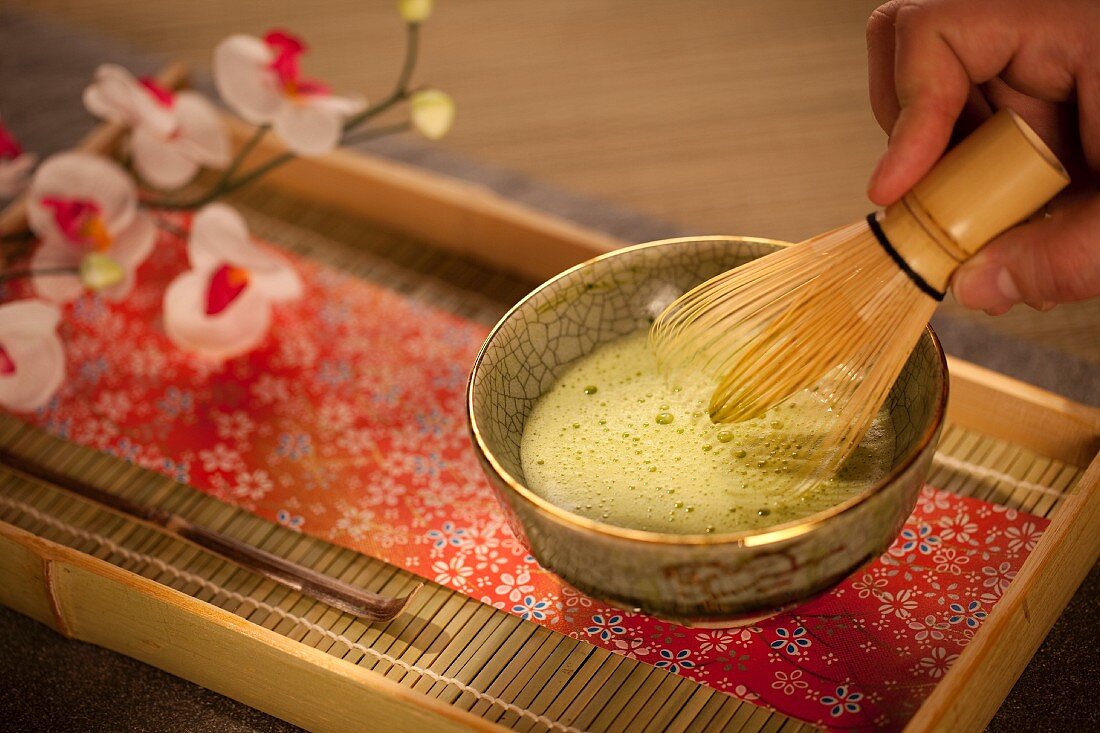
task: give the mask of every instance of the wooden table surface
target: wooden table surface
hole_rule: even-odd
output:
[[[775,0],[768,2],[716,2],[712,0],[441,0],[424,30],[422,65],[416,78],[448,91],[457,101],[460,117],[443,146],[578,191],[612,200],[700,231],[798,238],[844,223],[865,213],[864,181],[886,139],[872,118],[866,96],[864,22],[874,1]],[[278,25],[302,34],[312,47],[303,69],[342,90],[356,90],[376,98],[385,94],[399,64],[403,36],[393,0],[276,0],[259,4],[205,0],[134,3],[127,0],[19,0],[27,6],[183,60],[199,68],[208,67],[212,47],[234,30],[258,34]]]
[[[458,121],[442,147],[575,191],[615,202],[700,234],[744,234],[796,240],[859,218],[872,208],[864,195],[866,179],[886,142],[867,101],[864,26],[876,0],[762,0],[734,2],[703,0],[440,0],[424,31],[423,56],[417,79],[450,92],[458,104]],[[215,43],[234,31],[258,34],[279,26],[302,34],[312,46],[303,70],[330,83],[338,91],[358,91],[376,99],[387,92],[400,62],[403,35],[393,0],[271,0],[261,3],[179,0],[136,3],[126,0],[10,0],[14,4],[207,69]],[[1002,319],[964,313],[948,300],[945,311],[1100,365],[1100,302],[1063,307],[1038,317],[1021,306]]]

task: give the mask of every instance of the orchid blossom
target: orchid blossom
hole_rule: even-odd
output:
[[[0,198],[8,198],[18,193],[24,188],[28,175],[35,165],[36,159],[34,155],[23,152],[22,148],[0,119]]]
[[[179,348],[219,361],[249,352],[262,342],[270,325],[272,303],[296,299],[302,295],[302,283],[297,273],[284,258],[254,243],[240,214],[227,204],[215,203],[197,212],[192,222],[188,253],[192,269],[180,275],[167,288],[164,298],[164,325],[167,335]]]
[[[70,152],[56,155],[46,160],[35,174],[29,190],[27,213],[30,226],[42,241],[31,260],[35,290],[45,298],[62,303],[73,300],[87,289],[98,290],[108,300],[121,300],[132,290],[137,269],[151,252],[157,235],[155,224],[149,215],[138,210],[137,192],[134,183],[118,165],[105,158],[83,153]],[[82,280],[80,272],[95,274],[90,280]]]
[[[199,93],[188,91],[174,92],[162,86],[154,79],[146,77],[137,79],[124,68],[107,63],[97,69],[94,82],[84,91],[84,104],[91,113],[103,119],[121,123],[132,129],[130,145],[134,166],[141,178],[153,186],[163,189],[176,189],[191,181],[202,167],[225,168],[231,158],[229,138],[217,109]]]
[[[306,78],[300,73],[299,59],[308,49],[302,40],[288,32],[276,30],[268,33],[263,40],[249,35],[233,35],[221,42],[215,50],[213,66],[215,81],[223,100],[247,121],[259,125],[271,125],[290,150],[301,156],[321,155],[332,150],[339,144],[346,119],[366,109],[366,100],[359,98],[334,96],[324,83]]]
[[[60,320],[60,311],[56,306],[39,300],[20,300],[0,305],[0,406],[15,411],[31,411],[44,405],[59,388],[64,378],[65,368],[64,351],[56,330]]]

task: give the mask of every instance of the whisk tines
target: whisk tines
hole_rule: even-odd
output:
[[[812,390],[822,405],[821,429],[813,436],[812,454],[796,492],[835,472],[858,445],[887,397],[957,267],[994,237],[1036,210],[1070,182],[1067,173],[1041,139],[1010,110],[1002,110],[946,155],[906,196],[877,214],[748,263],[705,282],[673,302],[651,327],[651,344],[665,368],[685,367],[703,373],[716,381],[708,411],[715,422],[732,422],[758,417],[801,390]]]
[[[651,331],[651,341],[660,362],[672,368],[689,367],[701,370],[717,382],[708,411],[715,422],[733,422],[761,416],[795,393],[811,388],[822,405],[821,431],[815,435],[813,449],[818,460],[808,463],[803,488],[834,472],[853,451],[873,421],[937,302],[915,287],[876,243],[867,223],[861,222],[787,248],[777,255],[754,260],[684,294],[657,319]]]

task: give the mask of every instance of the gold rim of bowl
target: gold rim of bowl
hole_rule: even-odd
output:
[[[535,494],[500,464],[482,438],[474,412],[473,382],[489,346],[505,323],[527,302],[555,283],[597,262],[634,251],[684,242],[746,242],[786,247],[793,243],[768,238],[719,235],[670,238],[624,247],[587,260],[560,273],[540,285],[511,307],[492,329],[476,356],[467,384],[466,403],[468,426],[478,452],[500,480],[518,496],[562,523],[615,538],[665,545],[719,545],[726,544],[753,547],[780,542],[808,533],[827,521],[852,509],[887,488],[922,455],[941,425],[946,409],[949,387],[946,357],[938,338],[930,324],[926,327],[940,360],[944,379],[933,419],[909,454],[885,476],[859,494],[837,505],[803,518],[761,529],[741,532],[705,534],[680,534],[631,529],[596,521],[570,512]]]

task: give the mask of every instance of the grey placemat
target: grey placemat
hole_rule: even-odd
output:
[[[9,610],[0,609],[0,720],[12,730],[104,730],[280,731],[294,728],[221,696],[140,663],[87,644],[69,641]],[[74,145],[95,122],[83,109],[79,97],[97,65],[108,61],[124,65],[140,75],[155,72],[166,60],[58,23],[0,8],[0,114],[29,149],[44,155]],[[1100,695],[1094,682],[1097,677],[1097,607],[1100,602],[1100,570],[1093,570],[992,722],[991,731],[1100,730]],[[506,196],[635,243],[689,233],[636,212],[549,186],[515,173],[474,162],[408,137],[374,142],[368,150],[452,176],[479,182]],[[933,321],[948,352],[1084,402],[1100,406],[1100,383],[1093,367],[1056,350],[1025,343],[962,320],[939,316]]]

